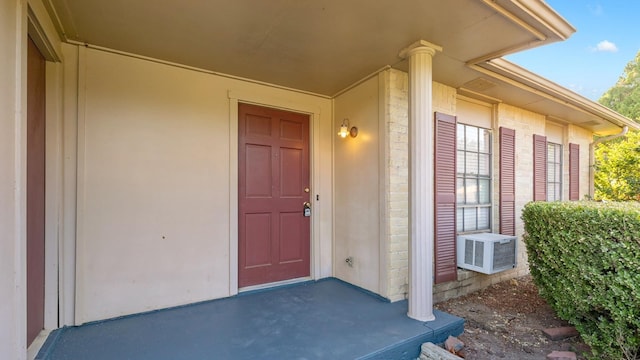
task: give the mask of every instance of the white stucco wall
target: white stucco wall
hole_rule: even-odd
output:
[[[344,118],[349,118],[350,125],[359,127],[358,138],[335,139],[334,151],[335,175],[335,208],[334,263],[335,275],[339,278],[379,294],[393,301],[405,299],[407,292],[408,270],[409,187],[408,108],[408,78],[406,73],[395,69],[388,69],[335,98],[335,117],[334,124],[336,131]],[[455,112],[455,90],[437,83],[433,83],[435,110],[450,113]],[[353,268],[344,261],[347,257],[354,257]]]
[[[331,275],[331,142],[334,130],[331,120],[331,101],[327,99],[102,51],[80,48],[79,61],[78,124],[78,173],[76,319],[79,323],[232,295],[237,289],[237,238],[236,219],[237,155],[237,101],[248,100],[265,105],[312,113],[312,160],[313,174],[312,195],[320,195],[320,201],[314,201],[312,248],[313,277],[325,277]]]
[[[380,240],[379,222],[381,217],[379,205],[380,181],[385,180],[380,176],[379,159],[379,94],[378,77],[375,76],[335,98],[334,103],[334,128],[336,133],[345,118],[349,118],[349,125],[358,127],[358,135],[354,138],[348,137],[343,139],[335,136],[334,145],[334,199],[335,204],[334,223],[334,269],[336,277],[379,294]],[[345,260],[349,257],[353,257],[353,266],[349,266]]]
[[[25,70],[22,65],[26,52],[26,47],[22,48],[17,44],[26,43],[26,25],[20,21],[26,20],[26,4],[14,1],[2,1],[0,6],[0,189],[0,275],[0,334],[0,358],[21,360],[26,358],[26,307],[25,236],[25,196],[24,192],[25,182],[25,133],[26,116],[21,110],[25,108],[24,94],[26,83]]]
[[[78,47],[64,44],[62,48],[63,58],[63,96],[62,107],[63,111],[62,130],[62,179],[63,184],[61,205],[59,204],[62,214],[60,221],[61,232],[58,250],[60,255],[59,282],[59,289],[58,294],[60,303],[59,310],[59,316],[60,326],[75,324],[75,311],[76,251],[77,197],[77,147],[78,91],[77,87],[78,81]]]

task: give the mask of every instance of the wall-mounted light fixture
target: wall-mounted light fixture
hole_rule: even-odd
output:
[[[345,138],[349,135],[354,138],[358,135],[358,131],[357,127],[353,126],[354,127],[349,127],[349,121],[346,117],[343,121],[339,131],[338,134],[340,137]]]

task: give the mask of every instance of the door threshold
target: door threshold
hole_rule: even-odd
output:
[[[35,359],[43,346],[48,337],[52,330],[43,329],[32,342],[27,348],[27,360],[31,360]]]
[[[273,288],[285,286],[292,285],[304,282],[310,281],[313,279],[309,276],[304,277],[286,280],[275,282],[263,284],[248,286],[237,289],[239,293],[243,293],[261,290],[271,289]]]

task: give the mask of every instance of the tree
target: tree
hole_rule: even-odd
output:
[[[594,175],[595,197],[598,200],[612,200],[617,201],[640,200],[640,132],[631,132],[624,138],[599,144],[595,150],[596,170]]]
[[[625,67],[623,75],[618,79],[617,83],[604,94],[599,100],[601,104],[620,113],[632,119],[640,119],[640,53],[639,51],[634,60],[630,61]]]
[[[627,136],[616,140],[599,144],[595,150],[595,168],[594,183],[596,200],[614,200],[619,201],[640,200],[640,132],[629,132]],[[616,84],[599,99],[600,103],[636,121],[640,118],[640,51],[633,60],[627,64],[622,75]]]

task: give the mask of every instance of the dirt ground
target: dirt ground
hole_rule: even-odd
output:
[[[548,340],[541,331],[546,328],[569,325],[557,317],[549,305],[538,295],[538,291],[529,275],[496,284],[488,288],[463,297],[436,304],[435,308],[466,319],[465,332],[458,338],[465,343],[464,354],[465,358],[470,360],[513,359],[525,360],[546,359],[546,355],[554,351],[573,351],[578,355],[578,359],[585,359],[582,355],[589,348],[577,337],[559,341]]]

